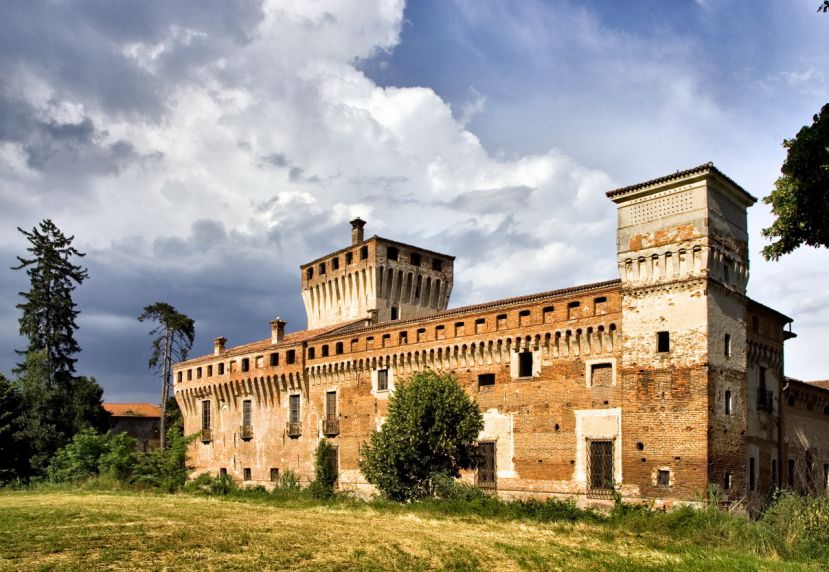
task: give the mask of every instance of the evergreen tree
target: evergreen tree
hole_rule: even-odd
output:
[[[12,481],[20,476],[25,465],[25,461],[28,456],[25,450],[25,442],[20,437],[19,432],[21,428],[20,419],[22,412],[22,399],[16,387],[0,372],[0,484]]]
[[[195,334],[194,321],[184,314],[177,312],[172,305],[162,302],[158,302],[145,307],[138,320],[142,322],[149,320],[157,322],[156,326],[149,334],[155,336],[152,346],[153,350],[149,362],[149,367],[157,369],[162,379],[160,432],[161,438],[161,449],[166,448],[167,432],[167,410],[172,378],[172,360],[179,361],[185,360],[192,346]]]

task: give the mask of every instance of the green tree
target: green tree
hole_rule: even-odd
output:
[[[772,206],[772,211],[776,218],[772,225],[762,231],[763,236],[772,240],[771,244],[764,247],[762,253],[767,260],[775,260],[803,245],[829,248],[829,102],[814,116],[812,125],[801,128],[794,139],[786,139],[782,145],[788,150],[786,159],[781,169],[782,175],[775,183],[775,190],[762,200]]]
[[[473,468],[476,458],[476,440],[483,427],[483,418],[477,405],[463,390],[453,375],[426,371],[414,374],[408,381],[398,384],[389,401],[388,416],[381,430],[372,434],[369,442],[362,445],[359,466],[368,481],[374,485],[388,498],[400,501],[412,500],[431,496],[434,491],[433,478],[440,473],[458,478],[460,469]]]
[[[321,439],[315,451],[315,478],[309,486],[310,493],[315,497],[320,498],[330,498],[334,493],[334,487],[338,478],[336,461],[337,449],[327,439]]]
[[[158,302],[145,307],[138,319],[141,323],[148,320],[158,323],[149,334],[155,336],[152,346],[153,350],[149,362],[149,367],[157,370],[162,380],[160,430],[161,438],[161,449],[166,448],[167,407],[172,383],[172,360],[179,361],[185,360],[193,344],[195,333],[193,320],[184,314],[177,312],[172,305],[162,302]]]
[[[50,481],[55,482],[73,481],[98,476],[106,476],[126,482],[131,478],[139,463],[139,458],[136,452],[136,440],[124,433],[114,434],[110,432],[103,434],[87,429],[77,433],[67,445],[58,450],[51,460],[47,470],[47,475]]]
[[[15,385],[11,382],[0,371],[0,484],[15,480],[22,474],[28,454],[25,449],[25,442],[20,439],[19,432],[22,428],[20,420],[22,413],[22,399]]]

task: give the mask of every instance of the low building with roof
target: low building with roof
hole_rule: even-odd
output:
[[[111,431],[115,433],[125,433],[136,439],[138,449],[144,452],[150,452],[160,447],[160,425],[161,409],[158,405],[147,403],[103,403],[104,408],[110,415]]]

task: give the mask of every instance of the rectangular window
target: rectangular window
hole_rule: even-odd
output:
[[[252,401],[249,399],[247,399],[242,402],[243,407],[242,410],[242,426],[247,427],[251,427],[251,419]]]
[[[241,363],[241,371],[244,372],[248,372],[250,368],[250,362],[249,358],[242,358]]]
[[[756,462],[754,457],[749,457],[749,490],[754,491],[756,488]]]
[[[670,350],[670,339],[669,332],[665,331],[657,332],[657,352],[662,353],[668,353]]]
[[[437,271],[439,272],[443,270],[443,261],[439,259],[433,257],[432,262],[432,270]]]
[[[416,253],[411,253],[410,258],[410,263],[415,266],[420,266],[421,264],[421,258],[420,254]]]
[[[408,343],[407,331],[402,331],[400,332],[399,333],[399,345],[403,345]]]
[[[590,381],[589,386],[593,387],[602,386],[611,386],[613,383],[613,367],[612,363],[595,363],[590,365]]]
[[[657,476],[657,485],[663,487],[668,487],[670,484],[670,470],[663,470],[659,469]]]
[[[793,489],[796,481],[796,463],[795,459],[790,458],[788,461],[788,467],[787,465],[788,473],[787,477],[788,479],[788,485],[790,489]]]
[[[336,270],[339,269],[340,265],[339,261],[339,257],[335,257],[331,259],[332,270]]]
[[[243,477],[244,481],[251,481],[252,479],[252,472],[251,468],[247,467],[243,469]]]
[[[383,334],[381,339],[382,343],[382,347],[389,347],[391,346],[390,339],[391,338],[390,334]]]
[[[264,357],[260,355],[261,356],[256,356],[255,360],[255,364],[257,369],[261,369],[263,367],[264,363]]]
[[[478,383],[479,387],[495,385],[495,373],[488,373],[484,374],[478,374]]]
[[[225,365],[222,361],[222,363],[217,364],[218,372],[219,375],[224,375],[225,371]]]
[[[274,353],[270,353],[270,357],[269,360],[270,366],[278,366],[279,364],[279,354],[276,352],[272,352]]]
[[[387,259],[390,261],[398,261],[399,259],[399,252],[398,248],[392,246],[388,246],[387,249]]]
[[[369,335],[366,339],[366,345],[367,349],[373,349],[374,347],[374,337]]]
[[[363,246],[360,250],[360,259],[365,261],[368,257],[368,248],[367,246]]]
[[[530,325],[531,319],[531,314],[530,310],[524,310],[519,312],[519,326],[526,326]]]
[[[548,306],[543,309],[543,323],[554,323],[554,306]]]
[[[337,342],[335,345],[335,351],[336,355],[340,355],[344,353],[344,346],[343,342]]]
[[[200,367],[199,366],[196,370],[196,377],[197,379],[201,379],[202,377],[202,368]]]
[[[336,391],[330,391],[326,393],[326,419],[329,421],[335,421],[337,418],[337,396]]]
[[[532,352],[528,351],[518,353],[519,363],[519,377],[532,377],[533,373],[533,356]]]
[[[829,464],[824,463],[823,468],[823,489],[825,490],[829,489]]]
[[[309,280],[313,278],[313,267],[308,267],[306,270],[306,279]]]
[[[588,473],[588,494],[601,494],[614,489],[614,444],[612,440],[589,440]]]
[[[568,303],[568,319],[572,320],[578,317],[578,313],[580,304],[580,302],[572,302]]]
[[[187,381],[191,381],[192,379],[192,371],[193,370],[189,369],[187,371]]]
[[[377,371],[377,387],[378,391],[388,391],[388,369],[382,369]]]
[[[426,329],[424,328],[420,328],[418,329],[417,330],[417,342],[422,342],[426,340]]]
[[[237,367],[237,362],[236,360],[232,360],[228,363],[229,371],[230,373],[234,373],[236,371]]]
[[[486,322],[485,318],[480,318],[475,320],[475,333],[478,334],[485,333],[486,331]]]
[[[353,263],[353,252],[348,252],[346,253],[345,254],[345,259],[346,265],[349,265]]]
[[[307,360],[311,360],[315,359],[315,348],[313,347],[308,347],[307,350]]]
[[[502,330],[507,328],[507,315],[505,314],[501,314],[496,316],[496,329],[498,330]]]
[[[326,266],[325,262],[323,262],[319,264],[318,270],[320,275],[322,275],[326,274]]]
[[[731,279],[730,272],[730,263],[729,261],[725,261],[723,267],[723,274],[724,282],[726,283],[730,283]]]
[[[727,358],[731,356],[731,335],[729,334],[724,334],[724,354]]]
[[[271,482],[275,483],[279,481],[279,469],[277,468],[272,468],[274,467],[270,468],[270,482]]]
[[[289,364],[294,364],[296,360],[296,354],[295,350],[291,349],[293,350],[288,350],[286,353],[286,363]]]
[[[355,338],[351,340],[350,346],[351,352],[356,352],[358,349],[359,338]]]
[[[454,332],[455,337],[462,336],[464,335],[464,329],[465,325],[464,322],[456,322],[454,325],[455,334]]]
[[[325,344],[321,346],[321,356],[324,357],[328,357],[329,355],[329,345]]]
[[[300,395],[296,394],[292,394],[289,398],[289,421],[292,423],[298,423],[300,420]]]
[[[732,415],[733,406],[732,399],[732,393],[730,390],[726,390],[724,396],[724,411],[726,415]]]
[[[222,467],[222,468],[219,469],[219,475],[223,477],[226,477],[227,475],[227,468]]]
[[[732,476],[730,472],[726,472],[724,475],[723,484],[723,489],[726,490],[730,490],[732,485]]]
[[[606,305],[607,305],[607,297],[598,297],[594,299],[594,315],[604,315],[607,311]]]
[[[180,370],[177,374],[177,382],[180,383],[183,381],[183,376],[181,371]]]
[[[445,339],[445,326],[441,325],[435,327],[435,339]]]
[[[476,475],[476,482],[479,487],[486,488],[497,488],[496,446],[495,442],[481,442],[478,446],[478,461]]]
[[[202,403],[202,430],[209,430],[211,427],[211,416],[210,401],[205,399]]]
[[[213,367],[212,365],[208,365],[207,368],[207,377],[212,377],[213,375]]]

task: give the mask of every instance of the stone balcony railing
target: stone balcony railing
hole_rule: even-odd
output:
[[[329,419],[324,419],[322,423],[322,431],[324,435],[329,436],[335,436],[339,434],[339,420],[335,418]]]
[[[288,421],[286,424],[286,430],[288,437],[295,438],[300,437],[302,433],[302,426],[301,422],[294,422]]]
[[[213,439],[212,434],[212,430],[209,428],[202,428],[200,434],[200,440],[204,443],[208,443],[212,441]]]
[[[251,425],[242,425],[239,429],[239,435],[241,439],[247,441],[252,439],[254,435],[253,429]]]

